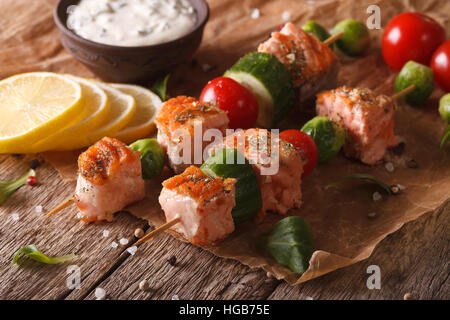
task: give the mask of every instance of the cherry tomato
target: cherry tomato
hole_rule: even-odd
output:
[[[318,150],[314,141],[309,135],[301,131],[293,129],[289,129],[291,130],[286,130],[280,133],[279,138],[291,144],[301,153],[302,159],[306,159],[306,163],[303,168],[302,179],[308,176],[314,170],[317,165],[318,161]]]
[[[389,66],[393,69],[399,71],[405,63],[411,60],[425,65],[429,65],[430,60],[436,48],[446,40],[445,29],[434,20],[427,16],[419,13],[411,12],[405,12],[394,17],[388,24],[385,29],[382,40],[382,51],[384,59]]]
[[[441,45],[435,52],[432,57],[430,66],[433,70],[434,74],[434,78],[437,84],[446,92],[450,92],[450,39]]]
[[[216,102],[220,108],[226,112],[230,120],[229,127],[233,129],[247,129],[253,127],[255,124],[258,116],[259,108],[257,99],[251,91],[234,80],[230,78],[223,77],[219,77],[208,82],[208,83],[203,90],[200,97],[200,102]]]

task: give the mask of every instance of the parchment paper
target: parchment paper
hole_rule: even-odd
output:
[[[250,222],[239,225],[233,234],[217,246],[204,248],[219,256],[235,259],[251,267],[259,267],[292,284],[297,284],[362,260],[370,256],[376,245],[389,234],[397,230],[405,223],[450,202],[450,155],[438,150],[438,143],[444,129],[444,123],[437,113],[437,102],[443,92],[436,89],[426,105],[417,109],[401,104],[396,113],[396,133],[404,139],[406,146],[403,156],[390,156],[396,170],[392,173],[388,172],[383,165],[369,167],[340,155],[328,163],[317,168],[313,174],[304,181],[302,186],[304,204],[300,210],[291,210],[289,214],[303,216],[312,228],[317,250],[311,259],[309,270],[301,277],[282,267],[272,258],[256,249],[256,243],[259,235],[268,230],[282,217],[270,214],[260,226]],[[420,11],[433,17],[450,30],[450,2],[445,0],[413,1],[369,1],[335,0],[325,1],[274,0],[270,1],[210,0],[211,18],[206,28],[203,43],[194,61],[181,66],[173,76],[169,88],[170,95],[184,94],[197,96],[207,81],[220,75],[242,55],[256,49],[258,43],[266,39],[273,30],[283,23],[282,14],[285,10],[290,12],[294,23],[301,25],[311,18],[329,28],[342,19],[351,17],[364,21],[368,18],[367,6],[374,4],[380,6],[383,26],[395,15],[403,11]],[[86,68],[72,58],[61,46],[51,15],[55,1],[2,0],[0,64],[0,78],[21,72],[43,70],[68,73],[89,77],[93,76]],[[371,88],[380,93],[392,94],[395,75],[385,64],[380,53],[381,30],[371,30],[372,47],[364,57],[353,59],[340,55],[343,66],[340,76],[340,83]],[[368,173],[376,176],[389,184],[400,184],[406,187],[402,194],[389,197],[383,194],[383,200],[376,202],[372,200],[373,191],[380,191],[372,185],[350,182],[334,189],[325,191],[324,186],[350,173]],[[127,210],[157,226],[165,221],[157,200],[161,187],[161,181],[170,176],[170,170],[165,170],[162,178],[148,182],[148,198]],[[60,171],[64,178],[73,178],[76,174],[76,152],[70,153],[48,153],[43,156]],[[313,115],[311,109],[295,113],[292,120],[283,126],[297,128]],[[250,18],[250,8],[259,8],[262,17],[255,20]],[[407,168],[406,161],[413,159],[420,165],[415,169]],[[367,215],[373,211],[377,217],[370,219]]]

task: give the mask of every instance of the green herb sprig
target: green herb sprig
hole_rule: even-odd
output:
[[[43,253],[34,245],[26,245],[18,250],[14,255],[13,262],[15,264],[19,264],[19,259],[23,254],[30,258],[36,261],[46,264],[57,264],[72,260],[77,258],[76,254],[72,254],[56,257],[50,257]]]
[[[389,195],[393,194],[392,190],[391,189],[388,185],[381,181],[377,178],[371,175],[367,174],[352,174],[347,176],[346,176],[332,183],[325,186],[325,190],[327,190],[345,181],[350,180],[361,180],[373,183],[377,185],[387,192]]]
[[[27,178],[30,176],[35,176],[35,171],[31,168],[26,174],[19,178],[15,180],[9,181],[0,181],[0,205],[1,205],[15,192],[20,188],[27,183]]]
[[[279,221],[272,230],[262,236],[262,247],[269,253],[282,265],[289,268],[294,272],[300,274],[304,273],[309,267],[309,261],[315,249],[313,238],[310,228],[303,218],[296,216],[290,216]]]
[[[155,82],[151,89],[151,90],[159,96],[163,102],[166,101],[167,97],[167,87],[168,81],[170,77],[170,74],[167,74],[166,76],[159,79]]]

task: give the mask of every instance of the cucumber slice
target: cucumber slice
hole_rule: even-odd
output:
[[[201,170],[206,174],[212,176],[219,176],[223,178],[234,178],[238,180],[235,186],[235,200],[236,204],[231,213],[235,224],[239,224],[252,218],[262,209],[262,197],[260,188],[257,180],[256,175],[248,161],[240,152],[235,149],[223,149],[216,151],[214,155],[207,159],[201,167]]]
[[[223,75],[235,80],[252,91],[258,100],[259,108],[259,113],[257,121],[257,125],[265,128],[272,128],[287,115],[294,105],[295,95],[292,79],[289,70],[274,56],[270,54],[258,52],[252,52],[243,57]]]

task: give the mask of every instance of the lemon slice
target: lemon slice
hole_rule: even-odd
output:
[[[95,83],[107,94],[110,105],[110,110],[107,118],[102,126],[87,134],[87,138],[89,142],[88,146],[96,142],[106,136],[113,137],[123,128],[128,124],[134,115],[136,110],[136,104],[135,100],[131,95],[125,94],[114,88],[101,82],[93,81]]]
[[[70,79],[75,81],[80,84],[83,92],[83,99],[82,103],[84,112],[83,117],[80,122],[70,127],[52,135],[47,138],[40,141],[32,147],[33,152],[41,152],[51,150],[75,150],[89,145],[89,141],[87,138],[87,133],[99,127],[106,121],[110,108],[108,98],[105,92],[95,83],[82,78],[66,75]]]
[[[125,143],[130,143],[142,138],[149,136],[156,128],[154,122],[156,115],[161,107],[162,103],[161,99],[156,94],[149,90],[140,86],[124,84],[111,84],[111,86],[126,94],[133,96],[136,101],[136,112],[135,114],[126,127],[125,127],[116,134],[115,137]]]
[[[73,80],[58,74],[43,72],[39,73],[25,73],[8,78],[0,82],[0,153],[24,153],[31,152],[30,147],[37,141],[63,129],[79,120],[79,116],[83,109],[81,102],[82,92],[81,86]]]

